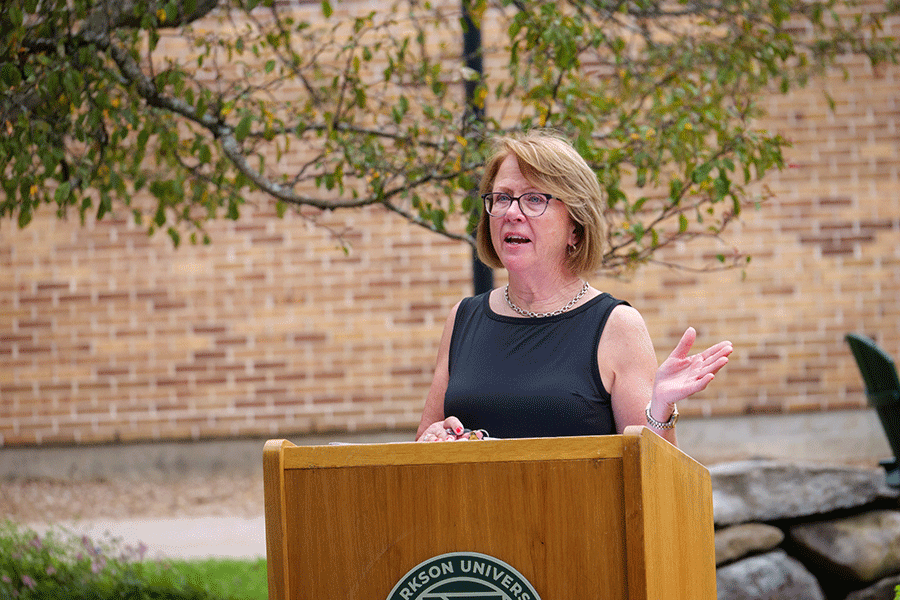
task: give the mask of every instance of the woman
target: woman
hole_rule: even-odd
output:
[[[472,437],[467,428],[496,437],[540,437],[621,433],[629,425],[647,425],[675,445],[676,402],[704,389],[728,360],[733,346],[724,341],[697,355],[687,356],[697,334],[690,327],[668,359],[657,368],[655,352],[642,316],[628,304],[590,286],[584,277],[600,268],[606,239],[601,189],[593,171],[569,143],[553,134],[540,131],[498,140],[493,157],[487,163],[480,190],[486,203],[477,231],[479,257],[487,265],[508,270],[509,285],[457,303],[447,318],[439,348],[436,369],[417,433],[417,441],[453,441]]]

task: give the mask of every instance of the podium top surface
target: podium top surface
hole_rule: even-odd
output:
[[[371,444],[352,444],[309,446],[297,446],[286,440],[268,440],[265,451],[282,455],[284,469],[333,468],[360,466],[506,462],[622,458],[628,437],[637,438],[667,452],[673,452],[687,458],[681,451],[645,428],[627,428],[625,434],[620,435],[488,440],[461,442],[431,443],[402,442]]]

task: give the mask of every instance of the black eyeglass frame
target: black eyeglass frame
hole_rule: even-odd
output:
[[[493,217],[500,217],[506,214],[506,213],[512,205],[513,201],[518,202],[520,212],[529,217],[537,217],[541,216],[545,213],[550,201],[556,197],[549,194],[536,192],[528,192],[516,197],[506,193],[500,192],[491,192],[482,195],[481,197],[484,203],[484,207],[487,214]],[[530,196],[539,196],[544,199],[543,208],[539,213],[531,214],[524,209],[520,199]],[[493,204],[497,201],[491,201],[488,199],[495,196],[505,196],[510,199],[509,204],[502,212],[496,214],[490,210],[489,205]]]

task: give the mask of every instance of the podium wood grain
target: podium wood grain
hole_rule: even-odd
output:
[[[460,551],[484,553],[508,563],[532,583],[543,600],[584,599],[594,600],[653,599],[715,600],[715,572],[709,471],[648,430],[631,427],[623,436],[502,440],[447,444],[408,443],[302,447],[283,440],[269,440],[264,451],[265,508],[270,599],[384,599],[400,578],[420,562],[444,553]]]

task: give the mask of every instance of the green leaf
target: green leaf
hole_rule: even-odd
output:
[[[111,211],[112,205],[110,196],[107,194],[102,194],[97,208],[97,214],[96,218],[98,221],[103,219],[106,214]]]
[[[636,185],[641,188],[646,185],[647,171],[645,168],[639,168],[637,172],[636,179]]]
[[[615,207],[618,203],[626,200],[626,196],[622,190],[617,187],[607,187],[607,203],[610,208]]]
[[[691,174],[691,178],[694,183],[699,183],[707,179],[715,165],[711,162],[707,162],[697,167]]]
[[[322,0],[321,4],[322,12],[326,18],[330,18],[333,13],[333,8],[328,0]]]
[[[669,197],[675,207],[680,203],[681,193],[682,195],[683,182],[677,178],[673,178],[669,184]]]
[[[228,203],[227,218],[236,221],[239,217],[239,211],[237,203],[233,198],[229,198]]]
[[[32,220],[33,215],[32,212],[32,207],[30,202],[24,202],[19,206],[18,221],[18,227],[23,228],[27,226]]]
[[[57,188],[54,194],[54,199],[57,204],[61,206],[67,204],[68,199],[71,193],[71,184],[67,181],[63,181]]]
[[[713,181],[715,192],[714,202],[720,202],[729,193],[730,187],[730,181],[724,171],[720,170],[719,175]]]
[[[644,224],[640,223],[635,223],[631,226],[630,230],[636,242],[639,243],[641,242],[645,232]]]
[[[252,116],[248,114],[243,117],[236,128],[234,132],[235,138],[238,142],[242,142],[246,139],[250,132],[252,120]]]
[[[21,72],[16,66],[10,63],[4,63],[0,69],[0,75],[4,84],[5,84],[9,87],[17,87],[22,81]]]
[[[165,9],[166,17],[166,21],[173,21],[177,19],[178,15],[178,8],[174,2],[171,1],[166,4]]]
[[[156,213],[155,213],[153,222],[159,227],[163,226],[166,221],[165,209],[163,204],[161,201],[158,205]]]
[[[8,19],[9,27],[11,29],[21,27],[23,22],[23,13],[21,9],[13,3],[9,3],[11,5],[5,8],[6,12],[5,18]],[[37,12],[36,8],[26,7],[26,11],[31,14]]]

